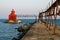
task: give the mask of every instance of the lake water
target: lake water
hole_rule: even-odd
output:
[[[18,24],[12,24],[2,23],[7,19],[0,19],[0,40],[12,40],[13,37],[17,37],[18,35],[16,34],[20,33],[14,28],[17,28],[22,25],[29,23],[31,23],[35,21],[35,19],[21,19],[22,21],[22,23]]]
[[[60,26],[60,19],[56,19],[56,22],[57,26]],[[54,25],[54,18],[52,21]],[[48,23],[50,23],[49,20]]]
[[[22,25],[29,23],[31,23],[37,20],[35,19],[22,19],[21,18],[22,22],[21,24],[12,24],[2,23],[7,19],[0,19],[0,40],[12,40],[12,38],[17,37],[19,33],[15,28],[17,28]],[[56,22],[59,27],[60,25],[60,19],[56,19],[58,20]]]

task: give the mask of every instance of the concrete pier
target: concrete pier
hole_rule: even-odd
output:
[[[52,30],[48,30],[48,29],[44,24],[43,22],[42,25],[39,21],[38,23],[35,23],[31,28],[21,40],[60,40],[60,34],[59,30],[60,32],[60,27],[57,27],[56,31],[56,35],[53,35],[53,29],[54,25],[50,27],[51,29]]]

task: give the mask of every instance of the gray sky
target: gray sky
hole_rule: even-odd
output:
[[[50,0],[0,0],[0,19],[1,19],[5,18],[4,19],[8,18],[8,16],[10,13],[13,8],[18,16],[19,15],[23,14],[21,15],[26,14],[35,14],[36,15],[37,13],[37,16],[40,11],[41,13],[41,9],[45,9],[43,10],[47,9],[47,4],[49,7],[48,3],[52,1]]]

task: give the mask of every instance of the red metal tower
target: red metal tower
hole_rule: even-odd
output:
[[[8,15],[8,20],[14,20],[15,22],[16,18],[16,15],[14,9],[12,9],[12,10],[9,16]]]

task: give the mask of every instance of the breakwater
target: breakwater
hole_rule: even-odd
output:
[[[21,26],[17,28],[16,28],[18,32],[22,33],[21,32],[23,33],[16,38],[11,39],[13,40],[20,40],[22,37],[23,39],[23,37],[29,30],[33,25],[33,24],[37,22],[35,21],[36,22],[26,24]]]
[[[24,36],[21,40],[60,40],[60,26],[58,27],[57,27],[56,31],[56,35],[53,34],[53,29],[54,25],[50,27],[51,29],[52,30],[48,30],[48,28],[46,26],[45,22],[40,23],[42,22],[38,22],[34,24],[30,29]]]

